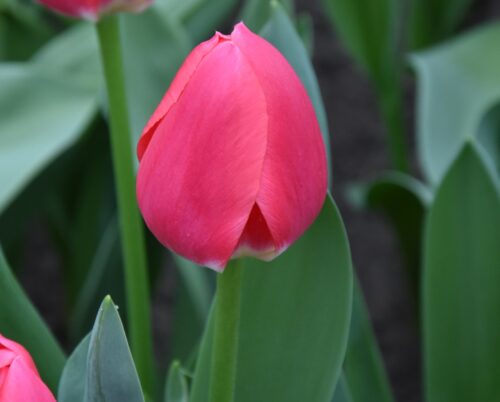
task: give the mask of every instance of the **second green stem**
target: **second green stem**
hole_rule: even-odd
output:
[[[152,396],[154,389],[154,372],[149,297],[149,289],[143,227],[136,200],[135,187],[135,175],[131,145],[131,140],[121,45],[119,16],[114,15],[103,19],[97,25],[97,29],[108,96],[111,143],[118,204],[122,249],[125,271],[125,282],[127,301],[128,320],[131,348],[144,391],[147,395]]]
[[[217,290],[215,304],[215,328],[212,352],[212,360],[209,402],[233,402],[235,389],[238,345],[241,304],[241,290],[243,271],[241,260],[234,260],[226,268],[223,273],[218,275],[217,282]]]

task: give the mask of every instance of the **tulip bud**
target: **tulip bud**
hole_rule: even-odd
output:
[[[284,57],[273,46],[240,23],[230,35],[215,34],[213,38],[197,46],[186,59],[157,109],[144,129],[137,148],[140,163],[137,181],[138,202],[147,226],[163,245],[201,265],[222,271],[230,258],[246,255],[269,260],[280,254],[304,232],[317,216],[323,204],[327,186],[327,169],[325,149],[313,106],[299,78]]]
[[[133,12],[137,12],[141,11],[151,4],[153,0],[37,0],[42,4],[55,11],[70,17],[88,19],[96,22],[102,15],[110,14],[122,11]]]
[[[0,402],[56,402],[55,398],[47,387],[40,378],[34,363],[28,352],[19,344],[0,335]]]

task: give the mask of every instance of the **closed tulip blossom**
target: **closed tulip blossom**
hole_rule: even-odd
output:
[[[142,10],[152,3],[153,0],[37,0],[42,4],[55,11],[70,17],[77,18],[82,18],[96,21],[103,15],[109,14],[122,11],[137,12]]]
[[[146,224],[162,244],[198,264],[222,271],[231,258],[248,255],[268,261],[281,253],[300,236],[316,218],[324,202],[327,185],[327,169],[325,149],[314,109],[305,89],[293,69],[277,49],[240,22],[230,35],[217,34],[209,40],[198,45],[186,59],[161,102],[144,129],[137,148],[140,163],[137,181],[138,202]]]
[[[30,355],[21,345],[0,335],[0,402],[56,402],[55,398],[41,379]]]

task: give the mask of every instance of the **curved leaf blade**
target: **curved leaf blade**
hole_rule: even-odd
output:
[[[498,319],[500,315],[500,294],[497,287],[500,282],[500,248],[498,244],[498,231],[500,227],[500,191],[492,175],[475,145],[467,144],[451,167],[438,190],[427,220],[424,255],[423,298],[423,318],[426,385],[427,401],[432,402],[492,401],[500,399],[500,384],[497,379],[500,368],[500,327]]]
[[[239,402],[256,401],[291,402],[309,400],[329,402],[332,397],[344,357],[347,341],[352,295],[352,268],[347,237],[338,211],[332,200],[328,197],[318,219],[301,238],[281,256],[269,263],[249,259],[244,261],[240,332],[235,400]],[[214,323],[212,314],[200,351],[192,392],[192,402],[206,402],[208,395],[211,342],[210,326]]]
[[[358,283],[355,283],[353,294],[353,300],[352,315],[349,336],[349,341],[344,366],[344,394],[349,397],[352,402],[394,402],[394,400],[386,373],[384,365],[372,327],[361,289]]]
[[[84,402],[144,402],[142,390],[123,327],[116,307],[109,296],[104,299],[98,314],[91,334],[88,353]]]
[[[500,53],[497,46],[500,41],[500,23],[493,23],[463,35],[444,45],[413,55],[411,61],[417,73],[418,78],[417,89],[417,129],[418,153],[423,171],[431,184],[437,185],[468,139],[478,134],[481,121],[489,109],[500,100]],[[484,56],[488,54],[488,61],[484,62]]]
[[[7,263],[1,249],[0,251],[0,333],[23,345],[33,357],[41,376],[50,388],[55,391],[65,363],[65,357],[63,351],[15,278]]]
[[[75,349],[68,359],[61,376],[58,392],[58,402],[83,402],[85,387],[87,376],[86,372],[89,346],[90,342],[90,335],[87,335]]]
[[[181,366],[179,361],[174,361],[171,365],[169,371],[167,379],[167,383],[165,395],[164,402],[189,402],[188,393],[188,386]]]

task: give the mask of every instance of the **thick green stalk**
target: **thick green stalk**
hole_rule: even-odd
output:
[[[112,151],[118,206],[127,300],[128,322],[131,348],[144,391],[150,397],[153,393],[154,373],[149,296],[149,288],[143,227],[136,200],[135,185],[135,177],[124,76],[119,17],[115,15],[106,18],[97,23],[97,29],[107,90]]]
[[[241,287],[243,272],[240,260],[235,260],[228,265],[222,274],[219,274],[217,280],[217,290],[215,303],[215,325],[212,355],[212,361],[209,402],[234,402],[234,395],[236,375],[238,341],[239,335],[240,308],[241,304]]]

